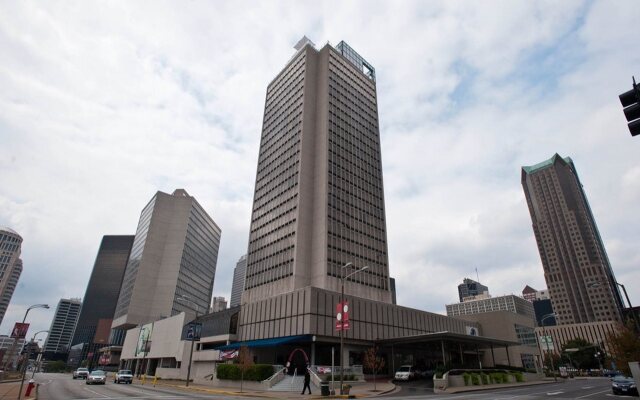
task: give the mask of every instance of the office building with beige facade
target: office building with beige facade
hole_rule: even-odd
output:
[[[13,295],[23,268],[22,260],[20,258],[22,241],[22,237],[16,232],[9,228],[4,228],[0,227],[0,324],[3,319]]]
[[[192,315],[206,313],[210,307],[220,240],[221,230],[195,199],[182,189],[177,189],[171,195],[158,191],[142,211],[132,248],[126,267],[111,328],[127,329],[186,311]],[[184,296],[188,297],[189,301],[179,301]]]
[[[295,47],[295,53],[267,88],[246,262],[244,288],[239,307],[200,317],[199,322],[226,313],[229,321],[234,321],[233,338],[202,338],[195,347],[194,362],[195,380],[212,375],[213,367],[204,364],[244,346],[248,347],[255,362],[282,366],[288,362],[299,368],[309,364],[317,369],[332,365],[332,354],[336,365],[344,364],[345,370],[362,377],[363,351],[377,343],[387,362],[388,373],[404,363],[434,368],[438,365],[453,365],[477,368],[490,350],[521,345],[518,341],[485,336],[480,323],[395,305],[390,282],[375,68],[347,44],[327,45],[318,50],[305,36]],[[336,308],[342,299],[348,302],[349,328],[344,330],[344,346],[341,354],[340,333],[336,328]],[[128,332],[121,365],[141,365],[141,358],[127,350],[133,341]],[[180,362],[164,359],[159,363],[183,369],[183,354]],[[145,373],[155,372],[153,363],[142,366]],[[160,369],[167,377],[179,372]],[[521,366],[521,357],[514,357],[513,365]],[[151,341],[150,355],[156,343]],[[344,297],[340,294],[344,281]]]

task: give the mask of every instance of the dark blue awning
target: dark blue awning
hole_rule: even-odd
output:
[[[242,342],[238,342],[227,345],[220,346],[215,348],[217,350],[226,350],[237,349],[243,346],[251,348],[268,347],[272,347],[280,345],[289,343],[304,342],[310,342],[312,339],[312,335],[297,335],[295,336],[291,336],[275,338],[255,340],[248,341]]]

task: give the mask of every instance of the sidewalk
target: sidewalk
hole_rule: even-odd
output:
[[[0,400],[14,400],[18,398],[19,391],[20,385],[20,381],[13,380],[11,381],[4,381],[0,382]],[[34,400],[36,392],[35,388],[31,391],[31,395],[28,397],[22,397],[25,399],[29,399]],[[25,392],[28,384],[28,380],[25,380],[23,388],[23,396]]]
[[[163,386],[181,389],[187,391],[202,392],[221,395],[238,396],[258,398],[294,399],[301,399],[301,394],[297,392],[282,392],[259,390],[249,390],[245,389],[241,392],[236,388],[215,387],[204,385],[191,383],[188,388],[183,381],[169,381],[165,380],[157,382],[156,386]],[[314,387],[312,395],[305,395],[302,397],[312,399],[337,398],[358,398],[373,397],[388,393],[395,389],[395,384],[388,382],[377,382],[376,387],[377,391],[374,391],[374,384],[371,382],[354,385],[350,391],[350,396],[345,395],[325,396],[320,396],[320,389]]]

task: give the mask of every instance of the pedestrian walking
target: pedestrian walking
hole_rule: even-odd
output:
[[[303,389],[301,394],[304,395],[305,393],[305,391],[308,387],[309,394],[311,394],[310,383],[310,373],[308,367],[306,369],[305,367],[304,384]]]

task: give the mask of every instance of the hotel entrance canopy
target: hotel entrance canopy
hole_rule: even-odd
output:
[[[446,342],[470,345],[480,349],[485,349],[514,346],[520,345],[520,342],[516,342],[492,338],[480,336],[474,336],[445,331],[439,332],[416,335],[393,338],[390,339],[376,340],[375,343],[382,346],[387,346],[414,345],[423,343],[440,342],[444,341]]]

